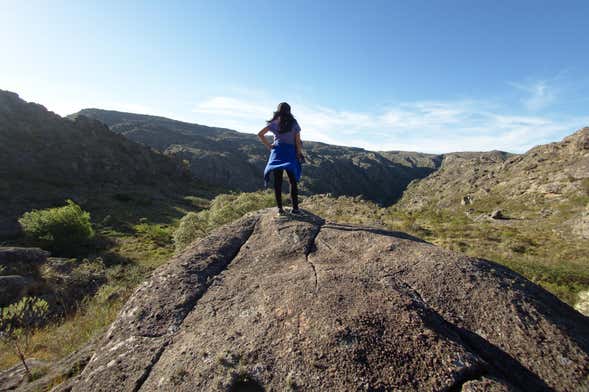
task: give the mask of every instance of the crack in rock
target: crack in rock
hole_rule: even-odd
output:
[[[236,251],[229,259],[226,265],[216,274],[207,278],[204,289],[191,301],[187,304],[189,309],[178,323],[176,328],[165,335],[171,336],[175,334],[181,327],[184,321],[197,305],[199,300],[204,296],[214,281],[214,278],[229,268],[231,264],[238,256],[242,248],[248,242],[255,230],[258,220],[256,220],[253,225],[252,229],[245,240]],[[137,392],[145,382],[149,376],[153,367],[157,364],[170,340],[164,342],[154,357],[152,361],[145,370],[143,375],[138,380],[133,392]]]
[[[310,254],[316,250],[316,246],[315,241],[324,224],[322,221],[318,226],[309,243],[305,249],[305,259],[307,263],[311,266],[314,276],[314,295],[317,295],[318,289],[318,280],[316,267],[310,259]]]
[[[138,392],[141,388],[149,376],[153,367],[157,364],[163,353],[166,347],[169,343],[169,341],[165,341],[155,354],[152,359],[148,366],[144,369],[143,373],[136,382],[132,392]]]

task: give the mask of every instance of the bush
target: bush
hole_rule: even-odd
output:
[[[26,363],[25,358],[26,353],[29,347],[30,338],[34,330],[44,321],[48,311],[48,305],[45,300],[35,297],[24,297],[18,302],[4,308],[0,308],[0,340],[5,344],[13,348],[21,361],[30,380],[32,379],[32,375]]]
[[[174,240],[176,251],[181,251],[193,242],[193,241],[206,235],[212,230],[222,225],[238,219],[248,212],[257,210],[275,205],[274,194],[267,191],[258,191],[258,192],[231,194],[223,194],[216,197],[211,201],[209,209],[201,211],[197,213],[191,212],[184,216],[181,220],[178,228],[174,234]]]
[[[36,241],[42,246],[50,249],[58,253],[68,253],[87,243],[94,235],[90,219],[90,214],[82,210],[80,206],[75,203],[71,200],[67,200],[67,206],[52,208],[41,210],[35,210],[25,213],[19,220],[20,223],[26,236]]]
[[[202,211],[204,212],[197,213],[191,212],[185,215],[180,221],[178,229],[174,233],[174,242],[176,251],[180,251],[184,249],[195,240],[204,236],[207,234],[208,220],[205,213],[209,211]]]

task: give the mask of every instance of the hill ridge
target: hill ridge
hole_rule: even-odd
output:
[[[120,133],[133,140],[189,162],[192,173],[198,178],[208,183],[225,186],[238,191],[254,191],[263,187],[261,176],[267,157],[267,151],[255,135],[222,128],[209,127],[158,117],[110,111],[85,109],[69,117],[74,118],[81,113],[104,122],[115,132]],[[304,167],[305,174],[300,185],[300,194],[329,193],[336,195],[363,196],[368,199],[387,205],[393,203],[412,180],[422,178],[436,169],[440,161],[440,155],[414,152],[393,151],[375,152],[356,147],[337,146],[313,141],[304,141],[304,149],[308,162]]]
[[[113,132],[100,121],[84,116],[79,116],[75,119],[63,118],[39,104],[24,101],[16,93],[0,90],[0,180],[0,198],[3,208],[0,214],[0,236],[12,236],[19,232],[15,217],[33,208],[42,208],[64,203],[65,199],[85,200],[92,194],[113,194],[138,191],[142,188],[149,189],[154,196],[159,192],[165,193],[180,189],[204,187],[202,183],[196,183],[181,162]]]

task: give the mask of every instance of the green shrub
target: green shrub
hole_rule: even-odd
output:
[[[35,210],[25,213],[19,220],[20,223],[26,236],[38,242],[41,246],[46,247],[58,253],[68,253],[87,243],[94,235],[94,231],[91,224],[89,213],[81,209],[82,208],[71,200],[67,200],[67,206],[52,208],[41,210]]]
[[[184,249],[193,242],[193,241],[206,235],[207,231],[208,221],[206,217],[208,211],[202,211],[204,212],[197,213],[191,212],[185,215],[180,221],[179,226],[174,233],[174,242],[176,251],[180,251]]]
[[[191,212],[184,216],[180,221],[179,227],[174,234],[174,240],[176,251],[181,251],[195,240],[204,236],[217,227],[235,220],[243,216],[248,212],[257,210],[275,205],[274,194],[268,191],[260,191],[256,192],[233,194],[223,194],[216,197],[211,201],[209,209],[201,211],[197,213]]]

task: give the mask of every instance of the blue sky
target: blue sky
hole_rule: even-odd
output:
[[[240,1],[136,1],[98,2],[82,1],[1,1],[0,19],[0,88],[17,92],[26,100],[38,102],[64,116],[88,106],[160,115],[207,125],[228,127],[245,132],[258,132],[279,101],[288,100],[303,129],[303,139],[363,147],[372,150],[414,150],[430,152],[501,149],[521,153],[534,145],[558,140],[589,123],[589,2],[585,1]]]

